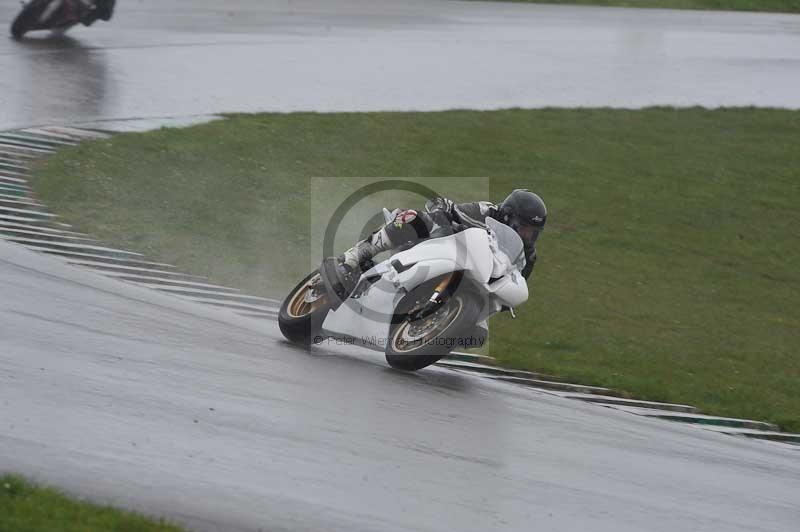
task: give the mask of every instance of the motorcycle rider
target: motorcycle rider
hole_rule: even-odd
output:
[[[47,5],[38,18],[39,24],[47,24],[54,17],[67,15],[69,17],[80,18],[81,23],[86,26],[90,26],[98,20],[109,21],[113,15],[116,0],[56,0]]]
[[[526,189],[516,189],[499,205],[484,201],[457,204],[450,200],[442,197],[433,198],[426,203],[425,211],[404,210],[397,215],[394,221],[382,227],[338,257],[329,257],[324,260],[320,269],[320,273],[325,283],[342,302],[351,294],[361,274],[371,263],[371,259],[378,253],[412,245],[422,239],[431,237],[444,236],[473,227],[486,228],[485,219],[492,218],[507,225],[516,231],[523,241],[526,263],[522,273],[526,279],[530,276],[537,258],[535,244],[546,223],[547,209],[541,197]]]

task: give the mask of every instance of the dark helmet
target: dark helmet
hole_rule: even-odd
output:
[[[547,216],[547,210],[544,202],[538,195],[525,189],[516,189],[505,199],[499,207],[499,216],[501,221],[512,228],[519,234],[526,246],[532,246],[536,241],[539,234],[544,228]]]

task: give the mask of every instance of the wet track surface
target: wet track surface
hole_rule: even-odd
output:
[[[20,43],[0,38],[0,128],[111,118],[144,117],[234,111],[441,109],[457,107],[481,108],[549,106],[746,105],[800,107],[800,15],[614,9],[469,2],[339,0],[335,1],[203,0],[173,0],[161,2],[121,2],[114,22],[76,29],[60,40],[36,35]],[[0,22],[9,23],[17,9],[15,1],[0,4]]]
[[[379,354],[329,347],[309,353],[284,344],[274,323],[248,319],[99,276],[0,241],[0,471],[17,471],[78,494],[172,518],[201,530],[427,530],[794,531],[800,521],[800,450],[786,445],[741,439],[562,399],[526,388],[436,368],[409,375],[388,369]],[[800,16],[613,10],[471,3],[291,2],[185,2],[122,2],[115,23],[76,31],[64,39],[0,40],[0,128],[139,116],[183,115],[235,110],[346,110],[554,105],[759,104],[798,107]],[[10,20],[16,5],[2,4],[0,20]]]
[[[275,325],[188,303],[149,290],[116,282],[11,244],[0,244],[0,470],[19,471],[82,495],[170,517],[202,530],[530,530],[535,523],[548,530],[675,531],[795,530],[800,514],[800,449],[781,444],[745,440],[627,414],[438,368],[409,375],[386,368],[379,354],[319,348],[312,355],[284,344]]]

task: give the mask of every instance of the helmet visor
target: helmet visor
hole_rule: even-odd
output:
[[[532,247],[535,243],[541,231],[541,228],[533,225],[524,223],[517,219],[516,219],[509,225],[518,233],[526,247]]]

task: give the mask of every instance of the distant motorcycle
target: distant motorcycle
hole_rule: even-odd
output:
[[[21,11],[12,24],[11,29],[12,36],[18,39],[24,36],[28,31],[43,30],[49,30],[59,32],[64,32],[76,25],[82,23],[88,25],[98,19],[109,20],[113,11],[113,2],[108,3],[98,6],[98,2],[83,0],[31,0],[24,3]]]
[[[359,345],[384,352],[387,362],[394,368],[414,371],[434,363],[456,348],[480,347],[488,333],[484,320],[497,312],[510,311],[528,299],[527,283],[521,272],[525,265],[522,240],[513,229],[489,217],[486,229],[470,228],[452,235],[428,239],[381,262],[362,274],[352,294],[343,302],[333,301],[318,271],[313,272],[297,285],[286,298],[279,313],[279,326],[284,336],[293,343],[308,345],[330,339],[345,345]],[[394,220],[398,211],[390,213],[384,208],[385,221]]]

